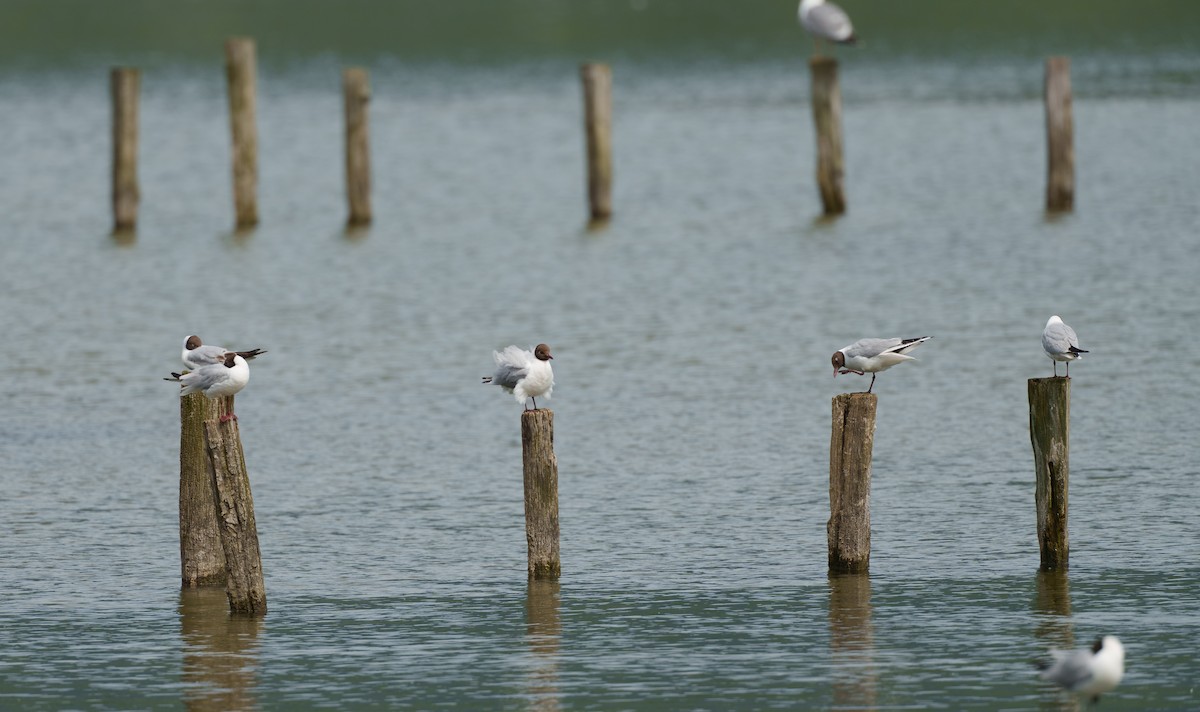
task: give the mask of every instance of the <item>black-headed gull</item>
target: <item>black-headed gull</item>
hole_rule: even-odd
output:
[[[1067,651],[1051,650],[1052,660],[1041,661],[1036,664],[1041,671],[1040,675],[1043,679],[1053,682],[1074,693],[1090,698],[1093,702],[1098,700],[1100,695],[1114,689],[1123,677],[1125,651],[1118,638],[1110,635],[1097,639],[1090,648]]]
[[[1045,352],[1052,359],[1054,366],[1054,374],[1057,378],[1057,362],[1062,361],[1066,362],[1067,377],[1069,378],[1069,362],[1081,358],[1081,354],[1090,352],[1078,348],[1078,339],[1074,330],[1062,321],[1058,315],[1050,316],[1042,335],[1042,344]]]
[[[515,399],[529,410],[525,403],[527,398],[533,398],[534,410],[537,410],[536,397],[543,396],[549,400],[554,383],[552,367],[549,362],[552,358],[549,347],[545,344],[538,344],[532,351],[524,350],[514,345],[510,345],[502,351],[493,351],[496,369],[493,375],[483,377],[482,383],[499,385],[506,391],[514,394]]]
[[[181,354],[181,358],[186,368],[190,370],[195,370],[208,365],[214,365],[223,363],[226,353],[232,350],[212,345],[204,345],[198,335],[189,335],[185,340]],[[247,351],[232,351],[248,361],[267,352],[258,348]]]
[[[222,363],[206,365],[187,373],[171,373],[172,378],[163,380],[177,381],[181,383],[180,397],[199,391],[206,397],[212,399],[236,394],[246,386],[250,376],[248,364],[244,358],[235,352],[225,352]],[[234,413],[220,416],[222,422],[237,418]]]
[[[831,358],[835,378],[838,374],[855,373],[862,376],[867,372],[873,373],[871,383],[866,392],[870,394],[877,373],[903,362],[917,359],[905,354],[910,350],[929,340],[931,336],[912,338],[864,338],[835,352]]]
[[[849,17],[840,7],[825,0],[801,0],[797,13],[800,24],[818,40],[814,52],[819,54],[819,41],[823,39],[842,44],[854,44],[857,40]]]

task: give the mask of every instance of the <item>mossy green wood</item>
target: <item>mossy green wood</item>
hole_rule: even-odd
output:
[[[876,395],[869,393],[849,393],[836,396],[832,402],[832,424],[830,454],[830,518],[827,525],[828,561],[830,573],[865,573],[869,570],[870,548],[870,501],[871,466],[877,402]]]
[[[224,553],[220,539],[208,454],[204,438],[204,421],[219,418],[222,413],[233,412],[233,396],[210,400],[201,393],[195,392],[181,398],[179,522],[182,584],[184,588],[224,585],[226,578]]]
[[[1029,379],[1028,388],[1030,431],[1036,471],[1035,499],[1041,564],[1043,570],[1065,569],[1068,565],[1069,555],[1068,520],[1070,379],[1063,377]]]
[[[553,412],[547,409],[524,411],[521,418],[526,528],[528,555],[528,575],[534,578],[557,578],[561,572],[559,545],[558,472],[556,458],[553,448]]]

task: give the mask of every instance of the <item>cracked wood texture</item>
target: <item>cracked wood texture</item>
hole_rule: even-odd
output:
[[[181,398],[179,523],[182,584],[183,588],[224,585],[226,577],[224,552],[220,540],[207,448],[204,437],[204,421],[217,419],[223,414],[233,411],[233,396],[210,400],[201,393],[195,392]]]
[[[209,463],[221,541],[226,561],[226,590],[231,612],[260,615],[267,611],[265,587],[251,491],[237,421],[206,420],[204,424],[204,437],[209,456]]]
[[[584,95],[589,207],[591,219],[595,221],[607,220],[612,214],[612,184],[613,176],[612,147],[612,79],[611,68],[606,64],[588,63],[580,67]]]
[[[837,73],[837,61],[829,57],[815,57],[810,60],[811,86],[811,99],[817,146],[817,180],[823,207],[823,214],[827,216],[844,214],[847,208],[843,187],[844,170],[841,97]]]
[[[1048,57],[1045,67],[1044,97],[1047,131],[1047,149],[1048,167],[1046,209],[1053,212],[1073,210],[1075,177],[1074,164],[1072,95],[1069,57]]]
[[[369,224],[372,220],[370,193],[370,172],[368,118],[367,108],[370,96],[367,70],[363,68],[348,68],[343,71],[343,87],[345,122],[345,141],[347,193],[349,207],[348,226],[361,226]]]
[[[258,161],[258,138],[256,124],[256,54],[255,41],[251,38],[235,37],[227,40],[225,46],[227,86],[231,125],[233,156],[233,174],[236,227],[242,229],[256,226],[259,221],[257,205]]]
[[[1028,395],[1030,418],[1030,432],[1036,471],[1035,501],[1037,516],[1037,528],[1042,570],[1067,569],[1069,560],[1068,515],[1070,379],[1063,376],[1028,380]]]
[[[110,78],[110,85],[113,116],[112,132],[113,148],[112,183],[112,196],[114,223],[114,233],[129,232],[136,228],[140,196],[137,169],[138,147],[138,109],[140,85],[140,70],[133,68],[112,68]]]
[[[521,420],[526,528],[528,552],[528,573],[531,578],[556,578],[560,575],[558,481],[557,463],[553,448],[553,412],[546,408],[523,412]]]
[[[830,518],[827,525],[828,561],[830,573],[866,573],[869,568],[870,546],[870,499],[871,465],[877,401],[876,395],[868,393],[847,393],[835,397],[832,402],[832,426],[830,452]]]

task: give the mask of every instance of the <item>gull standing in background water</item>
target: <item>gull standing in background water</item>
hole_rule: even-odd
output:
[[[537,410],[536,397],[543,396],[549,400],[554,383],[552,367],[549,363],[552,358],[549,348],[546,344],[538,344],[533,351],[523,350],[513,344],[501,351],[494,351],[493,356],[496,366],[495,375],[483,377],[482,383],[499,385],[506,391],[514,394],[515,399],[527,410],[526,399],[531,397],[534,406],[533,410]]]
[[[931,336],[904,339],[898,338],[868,338],[860,340],[835,352],[831,359],[834,370],[834,377],[840,374],[853,373],[861,375],[871,371],[872,377],[867,393],[871,392],[877,373],[903,362],[917,359],[904,354],[928,340]]]
[[[190,370],[196,370],[204,366],[224,363],[226,352],[231,350],[212,345],[204,345],[198,335],[189,335],[184,342],[181,358],[185,366]],[[247,361],[252,360],[257,356],[267,352],[258,348],[247,351],[233,351]]]
[[[840,7],[825,0],[801,0],[798,10],[798,18],[801,25],[816,38],[814,46],[814,56],[820,56],[820,41],[824,39],[841,44],[854,44],[857,40],[849,17]]]
[[[1094,702],[1098,701],[1100,695],[1115,688],[1123,677],[1125,650],[1117,637],[1108,635],[1097,639],[1090,649],[1081,649],[1070,651],[1051,650],[1052,661],[1036,662],[1042,678],[1060,685],[1068,691],[1088,697]]]
[[[1051,358],[1054,365],[1054,376],[1057,377],[1057,362],[1062,361],[1066,362],[1066,377],[1069,378],[1069,362],[1081,358],[1081,354],[1090,352],[1078,348],[1078,341],[1075,331],[1063,322],[1059,316],[1055,315],[1050,317],[1044,329],[1042,336],[1042,344],[1045,352]]]
[[[180,398],[196,391],[200,391],[209,399],[235,395],[247,385],[250,376],[247,361],[236,352],[226,352],[222,361],[217,364],[206,365],[187,373],[172,373],[171,377],[164,380],[181,382]],[[220,416],[221,422],[238,419],[234,413]]]

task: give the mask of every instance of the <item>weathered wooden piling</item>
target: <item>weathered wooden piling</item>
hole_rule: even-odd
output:
[[[553,412],[544,408],[524,412],[521,419],[526,529],[528,553],[528,575],[533,578],[557,578],[561,571],[559,551],[558,482],[557,463],[553,448]]]
[[[831,57],[817,57],[810,58],[811,98],[817,145],[817,180],[823,208],[823,214],[828,216],[846,213],[846,201],[843,188],[844,166],[840,91],[837,73],[837,61]]]
[[[1035,497],[1041,565],[1042,570],[1067,569],[1069,556],[1068,519],[1070,378],[1041,378],[1028,380],[1028,391],[1030,430],[1036,473]]]
[[[234,37],[228,39],[225,44],[227,86],[231,126],[233,158],[233,180],[236,227],[242,229],[256,226],[259,222],[257,201],[258,161],[258,140],[256,122],[256,53],[255,42],[252,38]]]
[[[611,69],[607,64],[588,63],[581,65],[581,74],[584,96],[589,205],[591,220],[596,221],[606,220],[612,216],[612,182],[613,176],[612,147],[612,78]]]
[[[350,227],[368,225],[371,221],[369,139],[367,106],[370,96],[367,69],[355,67],[343,70],[343,87],[345,118],[345,141],[347,196],[349,212],[347,223]]]
[[[225,559],[219,529],[207,448],[204,436],[204,421],[220,418],[222,413],[233,412],[233,396],[211,400],[198,391],[180,398],[181,417],[179,518],[182,583],[183,588],[224,585],[226,580]]]
[[[137,167],[138,161],[138,115],[140,84],[140,69],[118,67],[112,69],[110,75],[110,86],[112,109],[112,194],[114,233],[128,232],[136,229],[140,196]]]
[[[1059,56],[1046,59],[1044,94],[1047,131],[1047,147],[1048,169],[1046,197],[1046,210],[1053,212],[1071,211],[1073,207],[1075,178],[1074,165],[1072,100],[1069,58]]]
[[[827,525],[828,563],[830,573],[865,573],[869,570],[870,547],[870,497],[871,467],[877,398],[872,393],[845,393],[835,397],[832,402],[832,429],[830,451],[830,518]]]
[[[265,587],[251,490],[236,420],[209,419],[204,422],[204,437],[209,456],[209,463],[221,541],[226,561],[226,592],[232,612],[261,615],[267,611]]]

